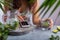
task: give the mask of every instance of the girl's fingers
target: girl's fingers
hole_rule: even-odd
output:
[[[24,21],[24,18],[21,16],[17,16],[20,21]]]

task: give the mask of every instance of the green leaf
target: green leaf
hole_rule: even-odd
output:
[[[1,38],[2,34],[0,31],[0,36]]]
[[[6,1],[5,0],[3,4],[11,9],[13,9],[11,5],[10,6],[10,2]],[[12,0],[10,0],[10,1],[11,1]]]
[[[60,16],[60,12],[59,12],[57,17],[59,17]]]
[[[50,40],[55,40],[55,38],[52,34]]]
[[[50,1],[46,1],[48,2],[46,3],[44,8],[43,9],[40,14],[40,16],[49,5],[52,1],[53,0],[48,0]]]
[[[8,36],[8,34],[4,34],[6,35],[3,35],[3,40],[7,40]]]
[[[3,5],[4,5],[10,8],[11,9],[13,9],[10,4],[10,2],[3,0],[1,1],[0,2],[0,7],[4,13],[6,13],[2,6]],[[9,0],[11,1],[13,0]],[[2,5],[1,6],[1,4],[2,4]]]
[[[0,3],[0,8],[1,8],[3,12],[5,12],[1,4]]]
[[[54,22],[54,24],[60,15],[60,12],[59,12]]]
[[[42,17],[42,18],[46,15],[49,10],[54,4],[54,2],[55,4],[57,0],[52,0],[54,1],[51,0],[49,3],[48,9],[46,10]]]
[[[60,1],[58,1],[58,2],[52,11],[49,16],[50,17],[53,13],[59,6],[60,5]]]
[[[1,25],[2,25],[1,21],[0,24]]]
[[[5,30],[4,25],[0,25],[0,31],[4,31]]]
[[[56,36],[55,38],[56,40],[60,40],[59,36]]]
[[[45,0],[35,13],[34,15],[38,12],[44,7],[44,9],[42,10],[44,10],[47,4],[50,0]]]
[[[19,23],[18,21],[14,21],[13,28],[16,29],[18,27]]]

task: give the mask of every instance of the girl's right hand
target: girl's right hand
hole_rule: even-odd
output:
[[[20,22],[24,21],[24,20],[22,16],[17,16],[19,21],[22,21]]]
[[[22,22],[24,21],[24,18],[21,16],[17,15],[18,20]]]
[[[20,21],[22,22],[28,18],[25,16],[17,16]]]

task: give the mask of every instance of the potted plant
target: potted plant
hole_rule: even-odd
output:
[[[19,23],[16,21],[14,21],[13,24],[2,24],[0,21],[0,40],[7,40],[9,32],[12,30],[15,30],[18,26]]]

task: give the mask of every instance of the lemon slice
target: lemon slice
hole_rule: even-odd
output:
[[[60,32],[60,26],[57,26],[57,30],[59,30]]]
[[[51,32],[56,33],[59,31],[56,29]]]

